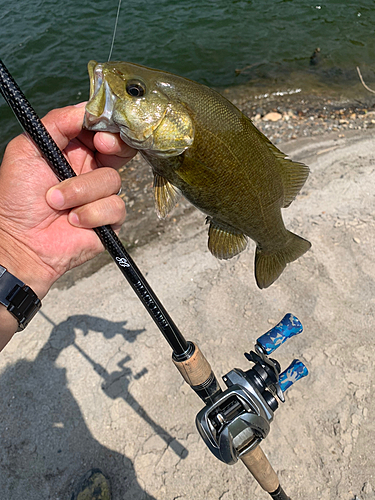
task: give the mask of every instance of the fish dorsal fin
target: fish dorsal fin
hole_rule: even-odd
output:
[[[253,128],[266,144],[270,152],[274,155],[277,160],[278,169],[284,186],[284,197],[283,208],[287,208],[295,198],[304,184],[309,174],[309,167],[299,162],[295,162],[291,160],[275,146],[272,143],[268,138],[251,123]]]
[[[178,200],[181,194],[180,190],[163,177],[155,173],[154,176],[154,191],[156,210],[159,218],[165,218],[168,214],[174,207]]]
[[[295,162],[287,158],[286,155],[270,142],[267,145],[270,150],[278,160],[279,170],[283,183],[284,189],[284,199],[283,208],[287,208],[295,198],[304,184],[309,174],[309,167],[299,162]]]
[[[209,217],[207,217],[206,222],[210,224],[208,235],[209,235],[208,246],[209,249],[212,254],[219,259],[230,259],[244,250],[247,245],[247,237],[241,232],[235,230],[235,229],[217,222]]]

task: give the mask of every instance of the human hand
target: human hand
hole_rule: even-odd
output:
[[[137,153],[121,141],[118,136],[102,132],[94,133],[82,129],[85,108],[83,104],[50,111],[42,121],[62,151],[78,176],[60,183],[29,138],[24,135],[18,136],[8,144],[0,170],[0,264],[34,290],[41,300],[55,281],[68,270],[90,259],[104,249],[101,242],[91,228],[109,224],[117,231],[125,219],[125,205],[117,194],[121,186],[121,180],[117,170]]]

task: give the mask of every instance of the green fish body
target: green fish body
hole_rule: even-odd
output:
[[[295,260],[310,248],[310,242],[285,229],[280,210],[289,206],[305,182],[309,172],[308,166],[290,160],[267,139],[238,108],[212,89],[176,75],[125,62],[108,62],[101,65],[92,60],[89,64],[90,86],[90,99],[86,107],[85,126],[89,130],[119,132],[123,141],[141,152],[153,169],[156,206],[159,217],[165,217],[175,205],[180,193],[206,215],[209,226],[208,248],[218,259],[228,259],[245,250],[248,236],[256,242],[255,275],[259,288],[266,288],[278,278],[287,264]]]

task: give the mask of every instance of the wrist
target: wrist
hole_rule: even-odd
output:
[[[16,240],[10,241],[0,235],[0,265],[7,269],[7,271],[31,288],[41,301],[57,278],[51,270],[41,262],[37,256],[36,256]]]
[[[7,267],[0,263],[0,352],[12,337],[15,332],[25,328],[39,310],[41,305],[40,299],[32,288],[32,284],[35,283],[34,288],[39,291],[40,295],[46,295],[43,291],[45,284],[40,286],[34,278],[26,279],[31,285],[27,284],[23,281],[28,274],[27,270],[18,269],[17,263],[17,259],[10,259],[8,252],[0,252],[0,259]],[[18,276],[14,275],[17,271]]]
[[[18,323],[15,317],[8,311],[6,307],[0,304],[0,351],[2,350],[16,332],[18,328]]]

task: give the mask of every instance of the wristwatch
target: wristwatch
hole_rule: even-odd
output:
[[[7,271],[7,269],[0,265],[0,304],[3,304],[12,315],[17,319],[19,326],[18,331],[23,330],[37,313],[41,306],[41,302],[40,300],[31,288]]]

